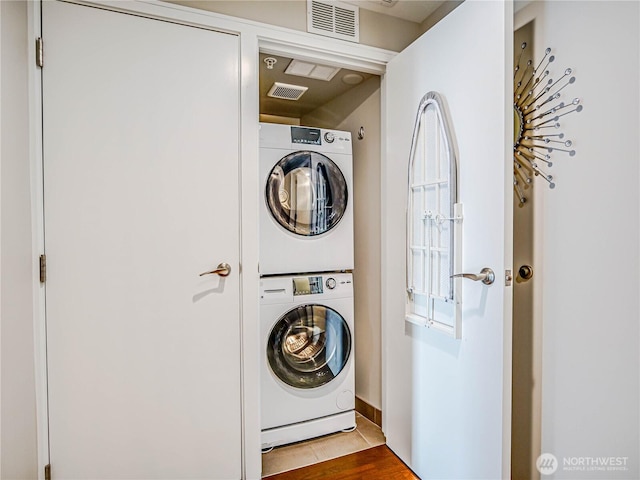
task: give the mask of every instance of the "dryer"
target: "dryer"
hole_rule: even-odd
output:
[[[259,159],[262,196],[260,204],[260,246],[259,269],[261,275],[352,270],[354,265],[353,240],[352,163],[351,136],[349,132],[306,127],[261,123]]]
[[[299,441],[330,433],[355,428],[355,397],[353,321],[353,287],[351,274],[338,273],[334,274],[295,276],[275,276],[261,279],[261,307],[260,318],[263,347],[261,366],[261,413],[263,449]]]

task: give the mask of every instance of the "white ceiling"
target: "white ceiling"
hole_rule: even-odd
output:
[[[442,4],[446,0],[398,0],[394,5],[389,6],[381,0],[342,0],[346,3],[383,14],[400,18],[418,23],[421,23]]]

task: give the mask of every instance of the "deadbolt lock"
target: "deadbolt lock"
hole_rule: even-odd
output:
[[[523,265],[519,268],[518,272],[518,276],[523,280],[528,280],[532,278],[533,276],[533,268],[529,265]]]

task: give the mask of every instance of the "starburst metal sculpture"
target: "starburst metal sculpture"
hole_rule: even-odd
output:
[[[528,43],[524,42],[521,46],[521,50],[514,71],[514,189],[522,206],[526,203],[525,190],[530,188],[535,176],[541,177],[548,182],[550,189],[555,187],[553,177],[540,168],[540,162],[549,168],[553,166],[552,153],[559,152],[573,157],[576,152],[572,148],[572,141],[565,139],[564,133],[557,132],[561,128],[560,118],[583,109],[579,99],[575,98],[568,102],[561,101],[561,91],[576,81],[571,68],[565,69],[563,75],[555,81],[549,77],[550,73],[548,67],[555,59],[550,48],[546,48],[544,56],[535,69],[531,59],[522,67],[520,63]]]

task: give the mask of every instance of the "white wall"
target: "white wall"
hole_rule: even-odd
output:
[[[27,1],[4,1],[0,2],[1,36],[1,88],[0,92],[2,140],[0,153],[1,177],[1,252],[1,331],[1,465],[0,478],[8,480],[37,478],[37,455],[36,432],[32,298],[31,215],[29,145],[28,136],[27,57]]]
[[[381,313],[380,298],[381,276],[380,217],[380,166],[381,158],[380,77],[373,77],[366,82],[301,119],[303,124],[350,131],[353,139],[354,183],[353,201],[354,205],[354,232],[355,260],[354,277],[356,396],[380,410],[382,406],[381,363]],[[366,131],[364,139],[358,140],[358,131],[362,125]]]
[[[251,1],[217,0],[164,0],[169,2],[256,21],[264,23],[306,32],[307,26],[307,0],[255,0]],[[358,43],[399,52],[421,34],[421,24],[384,15],[360,8],[359,13],[360,34]]]
[[[517,25],[534,18],[537,55],[549,45],[557,56],[553,71],[571,67],[578,81],[567,90],[565,99],[577,96],[583,101],[584,111],[562,119],[562,131],[574,141],[575,157],[557,155],[552,168],[557,186],[553,191],[539,184],[536,217],[536,263],[541,266],[538,279],[542,292],[539,300],[543,332],[542,451],[555,454],[561,466],[552,478],[640,478],[639,456],[640,358],[639,338],[640,242],[639,168],[640,52],[640,6],[639,2],[536,2],[518,12]],[[563,460],[578,462],[585,457],[628,457],[625,471],[564,471]]]

